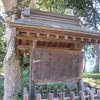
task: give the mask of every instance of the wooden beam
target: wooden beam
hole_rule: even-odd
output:
[[[54,37],[50,37],[48,40],[48,38],[44,36],[38,37],[40,38],[33,36],[19,36],[21,35],[17,36],[17,39],[26,40],[30,40],[30,41],[34,40],[41,41],[53,42],[66,43],[80,44],[86,44],[88,43],[84,41],[84,42],[79,40],[75,40],[77,41],[73,40],[71,40],[59,39],[61,38],[57,39]]]
[[[29,50],[30,49],[30,45],[18,45],[17,48],[19,50],[26,51],[24,50]]]
[[[22,28],[20,27],[18,28],[20,32],[27,32],[36,33],[41,32],[41,34],[48,34],[46,33],[50,34],[54,34],[52,35],[57,34],[65,36],[68,35],[66,36],[71,36],[80,38],[83,37],[88,39],[89,38],[96,39],[100,39],[100,36],[96,35],[98,34],[95,35],[91,33],[92,34],[82,34],[81,32],[79,33],[75,32],[71,32],[67,31],[69,32],[64,31],[54,30],[43,29],[33,28],[32,29],[28,28]]]

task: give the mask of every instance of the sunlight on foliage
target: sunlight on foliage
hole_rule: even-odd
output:
[[[83,75],[83,79],[86,83],[87,82],[92,86],[98,88],[100,88],[100,73],[84,73]]]

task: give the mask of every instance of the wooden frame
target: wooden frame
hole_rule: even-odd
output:
[[[78,17],[52,13],[40,11],[38,10],[33,10],[23,9],[23,11],[22,18],[9,23],[10,26],[15,27],[16,27],[17,30],[16,35],[16,43],[17,53],[20,54],[26,53],[30,53],[31,57],[30,57],[32,61],[34,54],[33,56],[33,50],[37,48],[37,51],[40,47],[41,49],[45,48],[46,51],[53,49],[54,50],[58,50],[58,48],[61,52],[64,51],[68,52],[68,50],[72,51],[71,53],[79,52],[83,53],[81,51],[83,47],[87,44],[93,44],[100,43],[100,33],[93,30],[86,29],[86,27],[82,26],[79,24],[80,20]],[[32,70],[33,63],[30,60],[30,79],[29,100],[35,99],[36,94],[35,90],[36,92],[35,86],[37,82],[40,82],[40,80],[36,78],[38,77],[32,77],[36,74],[32,75],[33,68]],[[77,81],[79,89],[79,90],[81,89],[82,90],[82,68],[81,69],[79,72],[76,73],[81,73],[79,76],[75,77],[67,77],[70,79],[68,80],[66,76],[65,78],[61,79],[61,76],[58,81],[54,77],[54,79],[48,80],[48,82],[54,82],[54,80],[56,80],[55,82],[60,81],[64,82],[64,79],[66,82],[71,81]],[[42,78],[40,77],[42,83],[44,81],[47,82]],[[76,70],[70,67],[70,70],[73,70],[77,71],[77,68]],[[62,58],[67,59],[67,57],[62,56]],[[62,60],[61,64],[65,63]],[[58,55],[61,56],[59,51]],[[81,62],[75,62],[79,64]],[[56,71],[57,69],[52,65],[55,69]],[[47,57],[47,54],[46,56],[47,58],[50,57],[50,56]],[[57,64],[54,65],[58,66]],[[75,60],[77,58],[76,56]],[[56,63],[58,62],[59,63],[57,60]],[[73,65],[69,64],[70,65],[72,66]],[[56,75],[59,76],[59,74]],[[64,75],[67,76],[67,74]],[[71,60],[73,61],[72,58]],[[67,72],[66,69],[65,71]],[[49,76],[48,79],[50,78]],[[67,54],[66,52],[65,54]],[[64,77],[63,75],[62,77]],[[58,78],[57,76],[56,78]],[[55,53],[54,54],[55,56]],[[82,56],[81,57],[82,59]],[[65,64],[66,66],[66,63]],[[53,74],[54,76],[54,73]],[[70,76],[70,73],[69,74]],[[62,99],[62,96],[61,97]]]

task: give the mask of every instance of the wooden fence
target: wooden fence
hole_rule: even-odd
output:
[[[75,94],[76,93],[71,91],[69,96],[66,97],[64,92],[59,93],[58,97],[56,98],[54,97],[54,93],[48,93],[48,97],[45,99],[41,97],[43,96],[39,93],[36,94],[36,100],[100,100],[100,90],[96,90],[95,92],[95,89],[92,89],[88,91],[83,92],[85,91],[81,91],[80,90],[79,95],[75,95]],[[28,95],[28,94],[26,87],[24,90],[23,99],[24,100],[29,100]]]

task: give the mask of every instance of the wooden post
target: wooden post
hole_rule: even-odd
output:
[[[23,95],[23,100],[28,100],[28,93],[27,88],[24,88]]]
[[[48,98],[48,100],[53,100],[53,93],[49,93]]]
[[[90,88],[88,87],[86,87],[86,94],[90,95],[89,94]]]
[[[60,94],[60,98],[58,99],[63,100],[64,100],[65,96],[65,95],[62,91]]]
[[[90,100],[94,100],[94,94],[93,90],[90,90]]]
[[[50,86],[48,86],[47,88],[47,92],[49,95],[50,91]]]
[[[96,93],[95,88],[91,88],[91,90],[94,92],[92,93]]]
[[[43,98],[43,89],[44,88],[40,87],[40,93]]]
[[[30,50],[30,79],[29,92],[29,100],[35,99],[36,97],[36,84],[33,80],[32,82],[32,74],[31,76],[32,71],[32,67],[33,63],[32,65],[33,61],[31,61],[32,55],[32,51],[34,47],[34,43],[35,42],[31,43]],[[36,46],[36,43],[35,44]]]
[[[81,100],[85,100],[85,98],[84,91],[81,91],[79,92]]]
[[[75,93],[73,92],[71,92],[70,95],[71,100],[75,100]]]
[[[36,98],[36,83],[32,81],[31,80],[30,84],[29,97],[30,99],[28,100],[32,100]]]
[[[98,96],[98,100],[100,100],[100,90],[97,90]]]
[[[86,93],[88,96],[90,92],[90,88],[87,87],[86,89]],[[89,96],[88,99],[86,100],[89,100]]]
[[[36,96],[36,100],[41,100],[41,94],[37,94]]]
[[[55,85],[54,90],[54,97],[58,97],[57,85],[56,87]]]
[[[78,90],[78,91],[83,90],[83,79],[80,79],[77,84]]]
[[[63,85],[61,88],[61,92],[65,92],[65,89]]]

